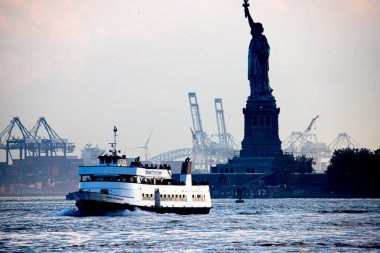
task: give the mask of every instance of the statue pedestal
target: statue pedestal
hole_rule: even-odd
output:
[[[271,173],[273,165],[273,159],[282,153],[281,148],[281,143],[279,136],[278,117],[280,110],[276,105],[276,100],[271,94],[270,96],[260,97],[249,97],[247,101],[246,108],[243,108],[244,120],[244,138],[242,142],[242,149],[240,152],[240,157],[235,157],[226,164],[218,164],[213,171],[217,173]]]
[[[279,136],[278,117],[280,110],[276,105],[276,99],[272,96],[265,97],[257,98],[248,97],[246,108],[243,109],[244,119],[245,119],[244,126],[244,138],[242,142],[242,149],[240,152],[240,157],[275,157],[281,154],[281,143]]]

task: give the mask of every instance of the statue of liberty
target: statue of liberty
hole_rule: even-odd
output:
[[[243,4],[245,15],[248,19],[249,25],[250,25],[252,38],[250,42],[249,48],[248,61],[248,78],[250,82],[251,97],[256,97],[271,96],[272,90],[270,87],[268,74],[269,68],[269,59],[270,47],[266,38],[264,34],[263,36],[264,29],[261,23],[254,22],[250,14],[248,7],[249,7],[248,0],[244,0],[244,4]]]

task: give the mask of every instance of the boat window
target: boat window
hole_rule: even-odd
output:
[[[91,181],[91,176],[89,175],[81,175],[81,177],[80,181],[82,182],[86,182]]]
[[[192,195],[192,200],[195,201],[205,201],[205,195],[201,194],[202,195]]]

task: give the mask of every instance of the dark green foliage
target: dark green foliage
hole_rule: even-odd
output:
[[[313,171],[312,167],[313,159],[302,156],[295,157],[291,154],[286,153],[281,155],[274,159],[273,164],[273,172],[275,172],[275,177],[278,184],[285,184],[289,186],[302,186],[304,177],[303,177],[305,173],[310,173]]]
[[[334,152],[327,170],[327,175],[330,188],[336,193],[345,194],[352,194],[360,196],[380,196],[380,149],[373,152],[367,149],[341,149]]]

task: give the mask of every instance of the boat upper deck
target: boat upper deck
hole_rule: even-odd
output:
[[[127,175],[147,177],[156,178],[167,179],[171,179],[171,171],[168,169],[157,169],[140,167],[130,166],[115,166],[100,165],[96,166],[79,166],[78,175]]]

